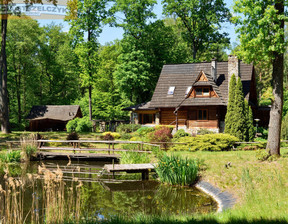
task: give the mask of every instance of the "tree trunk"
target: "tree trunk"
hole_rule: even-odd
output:
[[[280,144],[281,124],[283,104],[283,82],[284,60],[284,54],[282,53],[274,52],[273,68],[272,75],[272,79],[273,97],[271,109],[270,114],[269,127],[267,147],[266,148],[270,155],[280,155]],[[279,1],[275,4],[275,8],[278,10],[278,14],[283,15],[284,13],[284,6],[283,1]],[[281,29],[285,30],[284,29],[284,19],[280,21]],[[283,37],[283,44],[284,42],[284,35]]]
[[[92,120],[92,88],[91,81],[92,77],[92,73],[91,69],[92,71],[90,60],[91,60],[90,56],[91,58],[91,54],[90,50],[91,52],[90,46],[91,48],[90,44],[91,38],[91,31],[89,28],[88,33],[88,58],[89,80],[90,81],[89,88],[89,118],[91,122]]]
[[[7,18],[8,20],[7,13],[7,3],[6,5],[6,9],[4,13],[1,18],[1,34],[2,38],[1,45],[0,69],[0,77],[1,83],[0,87],[1,91],[0,95],[1,94],[0,104],[2,115],[1,119],[2,119],[1,125],[1,129],[3,133],[9,133],[11,132],[10,128],[9,117],[8,98],[7,81],[7,67],[6,48],[6,44],[7,24]]]

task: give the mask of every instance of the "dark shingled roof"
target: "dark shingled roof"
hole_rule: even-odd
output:
[[[122,110],[129,110],[127,111],[136,110],[151,110],[156,109],[151,107],[150,108],[150,103],[151,101],[143,103],[136,105],[135,105],[128,107],[127,107]]]
[[[217,82],[215,83],[211,75],[211,62],[207,63],[178,64],[168,65],[164,65],[162,70],[157,84],[149,107],[157,108],[164,107],[176,107],[184,100],[185,96],[185,92],[188,86],[192,86],[203,85],[202,81],[196,82],[197,78],[202,70],[205,74],[209,83],[220,98],[187,98],[182,104],[182,106],[190,106],[213,105],[227,105],[228,95],[228,62],[217,62]],[[240,62],[240,74],[243,86],[244,97],[248,100],[249,97],[250,87],[252,77],[253,65],[244,64],[243,62]],[[167,95],[168,90],[170,86],[175,86],[174,95]]]
[[[29,114],[25,119],[32,120],[50,119],[55,120],[68,121],[74,119],[80,109],[80,105],[45,105],[41,106],[33,106]]]

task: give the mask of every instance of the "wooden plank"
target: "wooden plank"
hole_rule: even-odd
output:
[[[68,143],[105,143],[105,144],[109,143],[113,144],[111,143],[118,144],[140,144],[145,142],[139,141],[112,141],[96,140],[37,140],[37,142],[43,142],[43,143],[47,142],[51,142]]]
[[[153,164],[147,163],[145,164],[119,164],[105,165],[104,168],[106,170],[109,172],[119,172],[136,171],[140,171],[142,172],[144,170],[153,170],[155,169]]]

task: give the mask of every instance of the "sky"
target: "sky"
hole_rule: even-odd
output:
[[[108,25],[103,28],[103,32],[100,34],[99,41],[102,46],[106,43],[111,42],[114,40],[118,39],[122,39],[123,32],[122,28],[109,27]],[[222,30],[228,33],[230,38],[230,42],[232,45],[237,42],[237,39],[234,28],[234,25],[228,23],[224,23],[226,24],[223,24]],[[63,25],[63,30],[68,32],[69,30],[69,24],[60,19],[52,20],[54,19],[47,20],[41,19],[37,21],[39,22],[41,26],[46,25],[52,22]],[[157,19],[161,19],[165,17],[162,14],[162,10],[161,1],[163,0],[157,0],[158,4],[154,7],[154,11],[157,16]],[[229,9],[232,10],[232,8],[233,0],[224,0],[224,1]]]

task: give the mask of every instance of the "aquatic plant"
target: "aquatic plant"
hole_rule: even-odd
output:
[[[20,162],[21,158],[21,152],[20,150],[16,150],[14,151],[10,150],[8,151],[4,154],[0,154],[0,161],[4,163]]]
[[[155,168],[157,174],[161,182],[167,183],[173,185],[183,185],[181,186],[193,184],[196,180],[198,176],[198,164],[196,160],[187,158],[182,158],[178,156],[173,155],[169,156],[165,155],[164,156],[160,158],[158,163]]]

